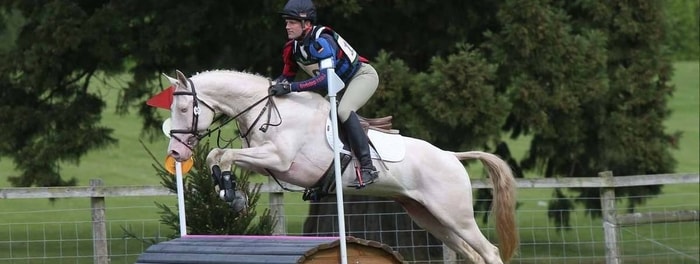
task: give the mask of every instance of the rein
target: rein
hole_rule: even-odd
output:
[[[184,142],[179,138],[174,136],[174,134],[189,134],[195,136],[198,141],[205,137],[210,136],[213,132],[218,131],[217,140],[217,145],[220,149],[221,128],[249,111],[264,101],[268,101],[266,103],[250,126],[243,132],[241,131],[237,137],[229,140],[227,145],[237,138],[241,138],[246,140],[246,144],[250,147],[250,143],[247,137],[262,118],[265,112],[267,112],[267,122],[262,124],[258,130],[264,133],[268,130],[270,126],[278,126],[282,124],[281,115],[273,99],[273,95],[269,94],[254,103],[236,115],[225,120],[218,126],[212,129],[207,129],[205,133],[201,134],[197,130],[200,109],[197,102],[200,102],[208,108],[214,113],[217,113],[209,104],[198,98],[196,92],[194,84],[188,77],[188,81],[193,92],[174,92],[172,96],[186,95],[193,96],[193,119],[191,129],[174,129],[170,131],[171,136],[192,150],[193,142]],[[279,181],[269,169],[264,169],[276,182],[283,190],[293,192],[302,192],[298,190],[293,190],[286,187]],[[271,124],[270,122],[273,110],[280,119],[279,123]],[[220,121],[225,115],[221,115],[212,122]],[[269,106],[270,111],[267,111]]]
[[[193,151],[192,146],[194,143],[187,140],[189,142],[183,142],[180,138],[173,136],[176,134],[189,134],[194,136],[198,141],[210,135],[214,132],[220,129],[231,121],[236,119],[264,101],[267,100],[266,104],[260,112],[255,120],[248,128],[245,133],[238,134],[238,137],[242,138],[246,138],[252,130],[253,127],[258,123],[268,107],[275,110],[278,116],[280,116],[279,112],[273,100],[271,99],[272,95],[267,95],[251,105],[236,115],[224,121],[218,126],[212,129],[208,129],[203,133],[201,135],[197,129],[200,111],[199,102],[215,113],[217,112],[209,104],[197,97],[195,86],[191,79],[187,79],[190,85],[192,90],[191,92],[183,91],[174,92],[172,96],[178,96],[183,95],[192,96],[193,112],[192,124],[190,129],[174,129],[170,130],[170,135]],[[270,126],[278,126],[282,123],[273,124],[269,123],[272,113],[271,111],[267,111],[267,123],[265,123],[258,129],[265,133]],[[226,117],[225,115],[221,115],[212,122],[216,122]],[[217,144],[220,148],[220,141],[221,135],[219,130],[219,134],[217,138]],[[236,138],[229,140],[229,145],[232,140]]]
[[[273,100],[273,95],[268,95],[248,107],[243,111],[237,115],[231,118],[218,127],[213,130],[215,130],[220,128],[227,123],[235,119],[251,109],[255,106],[259,104],[264,100],[267,99],[267,103],[260,112],[253,123],[247,128],[245,133],[241,132],[238,137],[245,139],[247,145],[250,146],[250,142],[247,137],[250,133],[255,125],[259,122],[261,118],[266,111],[269,106],[270,110],[274,109],[277,115],[280,119],[279,123],[273,124],[269,123],[273,111],[267,111],[267,122],[261,125],[259,129],[261,132],[265,133],[270,126],[278,126],[282,124],[280,112]],[[304,191],[295,190],[285,187],[269,169],[265,168],[264,169],[275,181],[283,190],[291,192],[302,192]],[[231,141],[236,139],[234,137]],[[217,142],[218,145],[218,139]]]
[[[229,143],[237,138],[242,138],[247,139],[247,136],[251,133],[252,129],[260,120],[263,115],[266,111],[269,106],[271,110],[274,109],[279,117],[279,111],[276,106],[273,99],[271,99],[272,95],[268,95],[257,101],[248,107],[238,114],[225,120],[218,126],[212,129],[207,129],[207,132],[203,134],[197,136],[199,140],[210,135],[214,132],[221,129],[221,128],[250,110],[264,101],[267,100],[267,102],[263,108],[258,115],[254,122],[247,128],[245,133],[241,133],[235,138],[229,140],[228,139]],[[279,123],[273,124],[269,123],[271,117],[272,111],[267,111],[268,113],[267,118],[267,122],[261,125],[259,130],[265,133],[270,126],[277,126],[281,125],[281,120]],[[223,115],[216,118],[215,122],[227,116]],[[217,137],[219,139],[221,138],[221,131],[218,131],[219,133]],[[224,148],[219,144],[219,140],[216,141],[219,148]]]

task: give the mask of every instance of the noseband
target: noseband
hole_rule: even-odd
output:
[[[197,129],[200,111],[199,104],[200,102],[214,113],[215,113],[214,109],[210,105],[198,98],[193,82],[188,78],[189,83],[191,88],[191,92],[179,91],[173,92],[173,96],[179,96],[184,95],[193,97],[192,103],[193,107],[193,112],[192,124],[189,129],[174,129],[170,130],[170,135],[177,140],[186,146],[191,149],[194,142],[184,142],[179,138],[174,135],[177,134],[189,134],[195,136],[199,140],[207,135],[208,133],[201,135]]]

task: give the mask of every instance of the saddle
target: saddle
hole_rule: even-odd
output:
[[[366,134],[370,128],[382,132],[392,134],[399,134],[399,130],[392,128],[392,122],[393,116],[389,116],[374,118],[369,118],[358,115],[361,126]]]

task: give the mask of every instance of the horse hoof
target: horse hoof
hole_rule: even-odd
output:
[[[230,206],[235,212],[243,214],[247,213],[248,204],[248,200],[246,196],[242,192],[238,191],[236,191],[237,194],[233,201],[229,203]]]

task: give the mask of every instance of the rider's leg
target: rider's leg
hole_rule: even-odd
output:
[[[339,100],[337,112],[340,122],[347,120],[351,112],[356,112],[370,99],[377,89],[379,82],[378,75],[375,69],[370,64],[363,64],[358,71],[346,85],[345,91]]]
[[[373,166],[367,137],[362,128],[358,118],[355,112],[351,112],[349,118],[342,124],[348,138],[352,151],[358,159],[360,164],[360,176],[351,185],[357,188],[361,188],[368,184],[370,184],[374,182],[378,176],[378,173],[375,167]]]
[[[358,118],[355,112],[369,100],[376,90],[378,85],[378,75],[374,68],[368,64],[362,64],[362,66],[348,84],[338,106],[338,116],[348,137],[351,149],[359,161],[361,168],[360,178],[356,179],[353,185],[358,188],[364,187],[364,185],[372,183],[377,177],[378,173],[372,163],[367,137],[362,129]]]

